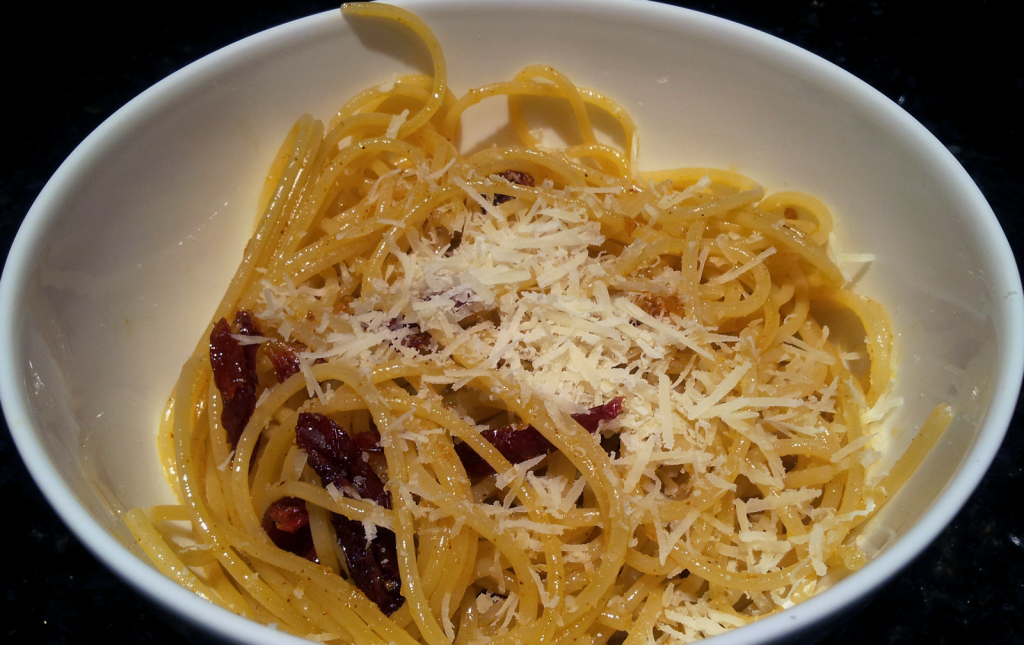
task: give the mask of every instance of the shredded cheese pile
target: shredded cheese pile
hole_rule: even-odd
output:
[[[602,435],[619,439],[612,458],[638,545],[673,575],[682,571],[669,556],[702,517],[715,554],[728,572],[774,573],[796,554],[811,564],[804,577],[776,591],[748,594],[748,615],[766,614],[832,582],[827,557],[856,569],[863,557],[852,544],[837,548],[836,538],[875,508],[871,498],[844,513],[822,501],[823,485],[852,464],[867,468],[878,456],[870,424],[881,422],[900,400],[882,396],[871,411],[862,398],[864,434],[848,442],[834,423],[840,379],[828,372],[866,360],[865,351],[841,351],[830,344],[828,327],[789,336],[767,351],[757,346],[756,324],[731,334],[720,331],[713,316],[681,305],[688,280],[713,288],[739,281],[780,252],[759,233],[733,229],[701,242],[696,276],[688,276],[669,262],[654,261],[624,276],[620,270],[624,255],[602,233],[601,220],[607,213],[621,215],[643,201],[637,219],[648,226],[673,207],[698,205],[716,197],[708,175],[680,191],[667,182],[605,187],[558,187],[546,180],[534,201],[512,200],[497,206],[478,191],[513,191],[503,177],[481,177],[471,165],[454,163],[432,174],[427,167],[397,168],[378,177],[367,194],[372,199],[386,178],[394,201],[423,190],[438,192],[451,183],[465,189],[465,208],[440,207],[430,215],[434,226],[409,233],[404,251],[387,232],[382,236],[395,260],[369,294],[337,306],[342,296],[355,290],[357,278],[345,268],[321,286],[264,283],[256,313],[288,340],[300,340],[312,349],[300,355],[309,395],[329,399],[308,368],[317,360],[344,360],[368,373],[376,366],[397,362],[424,368],[423,383],[446,388],[460,417],[479,426],[480,395],[457,397],[474,378],[496,371],[520,387],[524,396],[542,399],[552,415],[578,413],[620,395],[626,398],[623,414],[602,426]],[[531,486],[548,515],[558,520],[576,506],[587,482],[552,473],[542,455],[477,488],[503,491],[513,480]],[[671,643],[712,635],[742,623],[742,618],[711,609],[699,595],[669,588],[662,623]],[[504,493],[476,505],[534,559],[543,556],[541,536],[565,534],[567,527],[528,520],[526,509]],[[731,500],[731,507],[710,518],[694,508],[664,521],[659,516],[663,503],[685,503],[698,492]],[[592,572],[602,554],[594,544],[564,543],[564,560]],[[723,477],[735,437],[745,437],[753,448],[734,476]],[[401,344],[415,326],[433,336],[432,351],[424,353]],[[508,628],[514,592],[494,605],[492,626]],[[791,475],[782,457],[804,451],[818,464]],[[810,529],[801,534],[779,531],[778,510],[785,509]],[[400,436],[415,446],[443,429],[409,429]],[[406,491],[429,503],[430,494],[412,481]],[[746,244],[765,248],[748,258],[734,252]],[[570,595],[542,600],[545,607],[574,602]],[[465,328],[458,323],[482,312],[488,314]],[[860,392],[850,375],[847,390]],[[533,569],[540,581],[544,566]]]

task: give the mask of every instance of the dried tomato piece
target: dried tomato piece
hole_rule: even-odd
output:
[[[355,585],[373,602],[379,607],[384,614],[390,616],[404,604],[404,598],[401,594],[401,579],[398,565],[396,539],[395,535],[392,531],[378,527],[374,539],[368,541],[363,524],[338,514],[332,514],[331,518],[339,543],[344,553],[349,572]]]
[[[368,431],[352,435],[352,440],[365,452],[380,454],[384,452],[380,444],[380,434],[374,426]]]
[[[521,428],[509,426],[480,432],[482,436],[495,446],[501,454],[513,464],[521,463],[538,456],[552,452],[556,448],[541,433],[532,426]],[[590,433],[595,433],[601,420],[614,420],[622,411],[624,397],[617,397],[604,404],[592,407],[586,412],[571,415],[574,420]],[[493,468],[465,442],[455,445],[456,452],[463,464],[469,477],[475,479],[494,474]]]
[[[508,170],[496,175],[505,179],[511,183],[531,187],[535,186],[534,178],[527,173],[514,170]],[[513,199],[513,196],[501,194],[495,194],[493,200],[493,205],[497,206]]]
[[[403,346],[415,349],[421,354],[429,354],[429,344],[432,338],[428,332],[421,331],[420,325],[413,323],[408,323],[404,322],[399,318],[392,318],[388,324],[388,330],[395,331],[402,329],[407,329],[411,332],[401,340],[401,345]]]
[[[272,520],[274,529],[293,534],[300,529],[308,525],[309,517],[305,507],[305,500],[291,497],[283,497],[274,502],[267,510],[265,514],[265,521]]]
[[[618,417],[621,413],[623,408],[624,398],[620,396],[613,399],[604,404],[592,407],[586,412],[571,415],[573,419],[589,432],[594,433],[598,429],[600,421],[611,421]]]
[[[363,455],[369,451],[362,444],[375,444],[379,447],[379,436],[374,431],[357,434],[358,440],[351,437],[326,416],[313,413],[301,413],[297,419],[296,436],[298,446],[306,452],[307,461],[320,477],[324,486],[333,484],[347,496],[353,488],[361,498],[370,499],[382,507],[391,508],[391,498],[384,485]],[[368,541],[363,524],[333,513],[331,519],[340,545],[344,552],[349,571],[356,586],[388,616],[405,603],[401,593],[401,582],[398,565],[395,533],[379,527],[373,539]]]
[[[299,355],[308,349],[304,344],[298,341],[285,342],[274,340],[267,340],[261,344],[259,349],[270,361],[274,369],[275,377],[278,383],[282,383],[301,370]],[[328,362],[322,358],[318,358],[311,364],[316,365]]]
[[[260,336],[260,331],[249,311],[241,310],[236,313],[233,326],[223,318],[215,324],[210,337],[210,357],[214,380],[221,394],[222,402],[221,423],[225,430],[230,444],[235,446],[255,408],[257,387],[256,360],[257,344],[243,345],[231,335]]]
[[[314,561],[316,556],[309,525],[309,518],[304,499],[290,497],[282,497],[270,505],[265,513],[262,524],[264,529],[275,545],[282,549]]]
[[[556,448],[541,433],[532,426],[519,429],[512,426],[482,431],[481,435],[497,448],[500,453],[513,464],[521,463],[538,456],[552,452]],[[465,442],[455,445],[456,452],[463,464],[469,477],[475,479],[487,476],[495,473],[492,467]]]
[[[306,452],[308,462],[321,478],[323,485],[333,484],[340,490],[349,487],[357,491],[361,497],[371,500],[385,508],[391,508],[390,494],[369,463],[361,458],[365,451],[345,432],[326,416],[314,413],[300,413],[297,421],[296,436],[298,446]]]
[[[300,365],[298,356],[300,352],[305,350],[305,347],[297,343],[286,343],[271,340],[262,344],[260,349],[272,363],[277,381],[281,383],[300,371]]]
[[[237,311],[233,323],[234,332],[239,335],[254,336],[261,336],[261,330],[258,324],[253,317],[251,312],[245,309]],[[248,346],[254,355],[257,346]]]

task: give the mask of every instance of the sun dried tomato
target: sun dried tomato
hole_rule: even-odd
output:
[[[378,527],[374,539],[368,542],[363,524],[338,514],[332,514],[331,518],[339,543],[344,553],[351,578],[358,588],[389,617],[405,603],[401,593],[401,580],[397,556],[396,536],[392,531]]]
[[[514,465],[551,452],[556,448],[541,433],[532,426],[521,428],[509,426],[481,432],[481,436],[488,440],[506,458]],[[624,397],[617,397],[604,404],[592,407],[586,412],[571,415],[574,420],[590,433],[596,432],[601,421],[615,419],[622,411]],[[456,452],[463,464],[469,477],[475,479],[487,476],[495,472],[491,466],[466,443],[460,443],[455,446]]]
[[[382,507],[391,508],[391,498],[384,485],[368,462],[363,460],[362,455],[366,451],[330,419],[324,415],[312,413],[300,413],[297,421],[296,436],[298,446],[306,452],[307,461],[320,477],[324,486],[333,484],[340,490],[351,487],[362,497],[373,501]]]
[[[275,545],[282,549],[314,561],[316,556],[309,525],[309,518],[305,500],[292,497],[282,497],[270,505],[265,512],[262,524],[264,529]]]
[[[521,463],[535,457],[552,452],[556,448],[541,433],[531,426],[519,429],[512,426],[482,431],[481,435],[497,448],[500,453],[513,464]],[[475,479],[487,476],[495,473],[494,469],[466,443],[460,443],[455,446],[456,452],[465,467],[468,477]]]
[[[404,322],[399,318],[392,318],[388,324],[388,329],[392,331],[397,331],[401,329],[407,329],[411,332],[401,340],[401,345],[410,348],[415,349],[421,354],[429,354],[429,344],[432,338],[428,332],[421,331],[420,325],[413,323],[408,323]]]
[[[608,421],[613,420],[621,414],[623,408],[624,398],[620,396],[613,399],[602,405],[591,407],[587,412],[574,414],[571,417],[589,432],[594,433],[598,429],[600,421]]]
[[[304,344],[298,341],[290,341],[286,342],[271,339],[261,343],[259,351],[269,359],[274,369],[274,374],[278,383],[282,383],[301,370],[299,355],[308,349]],[[318,358],[311,363],[316,365],[328,362],[322,358]]]
[[[233,326],[224,317],[215,324],[210,337],[210,360],[215,383],[221,393],[222,403],[221,425],[225,429],[229,443],[235,446],[255,408],[257,383],[256,360],[257,344],[242,345],[233,335],[260,336],[260,329],[248,311],[242,309],[236,313]]]
[[[380,444],[380,435],[375,426],[368,431],[351,435],[352,440],[358,445],[360,449],[366,452],[379,454],[384,452]]]
[[[298,357],[299,353],[305,350],[305,346],[297,343],[287,343],[271,340],[260,345],[260,349],[273,364],[276,380],[281,383],[300,371],[300,365]]]
[[[508,170],[496,175],[514,184],[530,187],[535,186],[534,178],[527,173],[514,170]],[[495,193],[493,200],[493,205],[497,206],[513,199],[515,197],[507,195]]]
[[[353,496],[350,491],[355,490],[358,496],[373,501],[384,508],[391,508],[391,498],[383,483],[364,457],[373,447],[364,449],[364,445],[374,443],[379,447],[379,434],[367,432],[358,434],[359,440],[352,438],[326,416],[313,413],[301,413],[297,419],[296,436],[298,446],[306,452],[307,462],[316,471],[325,487],[332,484],[346,495]],[[403,603],[395,537],[394,533],[384,528],[377,528],[375,537],[368,541],[363,524],[333,513],[331,518],[351,576],[357,587],[387,615],[394,613]]]

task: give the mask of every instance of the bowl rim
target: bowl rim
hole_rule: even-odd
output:
[[[688,9],[641,0],[591,0],[587,9],[608,14],[646,12],[651,20],[694,22],[814,76],[815,81],[862,103],[908,133],[957,183],[981,238],[1004,271],[991,277],[994,292],[1007,294],[993,305],[998,314],[996,333],[1003,343],[995,375],[992,402],[957,473],[912,528],[863,568],[822,593],[783,612],[757,622],[758,631],[742,628],[714,637],[716,644],[762,643],[790,636],[864,599],[916,558],[957,515],[991,464],[1009,426],[1024,375],[1024,315],[1021,281],[1009,242],[986,199],[954,156],[919,122],[873,87],[823,58],[779,38],[735,22]],[[218,49],[161,80],[117,110],[83,140],[53,174],[31,206],[13,242],[0,279],[0,354],[8,358],[0,364],[0,399],[14,443],[37,486],[68,528],[108,569],[161,608],[229,642],[294,643],[309,642],[274,630],[236,615],[194,595],[134,555],[86,511],[55,466],[32,425],[26,379],[15,367],[23,365],[24,349],[19,343],[24,325],[18,306],[27,290],[36,249],[58,216],[65,189],[123,132],[128,132],[161,105],[232,65],[234,61],[274,50],[280,43],[311,30],[329,29],[342,17],[335,9],[273,27]],[[489,8],[497,6],[485,0],[399,0],[394,3],[414,10]],[[577,11],[581,6],[573,0],[528,0],[518,6]]]

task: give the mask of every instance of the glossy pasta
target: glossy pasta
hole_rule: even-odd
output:
[[[877,457],[874,428],[900,401],[890,396],[892,336],[887,315],[879,304],[849,291],[828,247],[833,220],[825,204],[803,193],[772,193],[735,172],[703,168],[645,172],[636,167],[637,126],[613,100],[575,85],[552,67],[529,66],[510,79],[455,97],[448,88],[443,51],[422,20],[397,7],[344,5],[343,13],[400,21],[425,42],[434,60],[432,76],[410,75],[352,97],[326,126],[306,115],[292,127],[270,171],[260,201],[260,219],[237,272],[173,392],[159,438],[167,471],[183,503],[129,512],[125,521],[160,569],[196,593],[237,613],[323,643],[523,643],[688,642],[745,624],[799,602],[864,564],[855,530],[910,473],[950,416],[947,407],[937,408],[915,448],[882,482],[868,470]],[[462,113],[490,97],[505,97],[520,146],[462,156],[455,146]],[[542,148],[526,117],[527,96],[558,99],[579,125],[578,142],[558,151]],[[864,341],[841,348],[819,319],[839,309],[864,326]],[[617,121],[627,150],[600,141],[589,119],[595,109]]]

